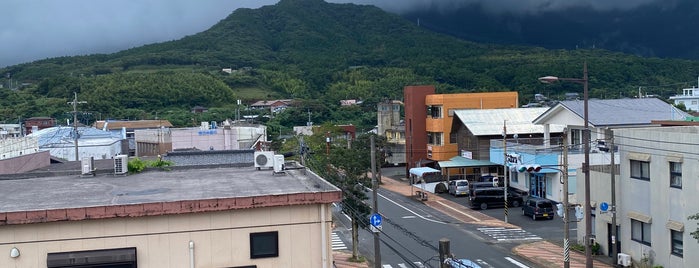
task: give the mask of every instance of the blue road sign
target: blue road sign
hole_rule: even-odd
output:
[[[374,214],[372,214],[370,218],[370,224],[375,227],[380,227],[382,222],[382,218],[380,214],[376,213]]]
[[[606,212],[609,208],[609,204],[607,202],[604,202],[600,203],[600,209],[602,212]]]

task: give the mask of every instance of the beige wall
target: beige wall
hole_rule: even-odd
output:
[[[332,259],[330,237],[332,218],[328,204],[263,208],[191,214],[58,222],[0,226],[0,267],[7,268],[19,267],[23,268],[46,267],[47,253],[130,247],[137,247],[138,268],[182,267],[189,268],[189,240],[195,243],[195,267],[225,267],[249,265],[256,265],[260,267],[322,267],[325,258],[325,267],[331,267]],[[279,256],[271,258],[250,259],[249,240],[249,233],[278,231],[279,247]],[[21,254],[18,258],[11,258],[9,253],[12,247],[18,248]],[[322,236],[321,212],[324,212],[324,240]],[[323,257],[323,246],[327,255]]]

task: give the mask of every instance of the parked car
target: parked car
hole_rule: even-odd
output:
[[[465,196],[469,194],[469,182],[466,180],[454,180],[449,182],[448,186],[448,190],[449,194],[456,196]]]
[[[480,187],[476,188],[473,188],[470,194],[469,199],[469,207],[474,208],[486,209],[492,207],[503,207],[505,200],[504,187]],[[509,207],[518,207],[522,204],[523,200],[521,195],[515,194],[508,190],[508,197],[507,201]]]
[[[534,197],[529,197],[524,203],[522,207],[522,215],[527,216],[531,216],[534,221],[538,218],[546,218],[550,220],[553,219],[555,212],[555,206],[553,201],[544,198]]]

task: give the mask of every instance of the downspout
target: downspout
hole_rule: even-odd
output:
[[[327,241],[327,237],[325,209],[326,204],[324,204],[320,206],[321,226],[321,242],[322,262],[322,266],[323,268],[327,268],[328,258]]]
[[[190,264],[190,268],[195,268],[194,259],[194,242],[190,240],[189,243],[189,248]]]

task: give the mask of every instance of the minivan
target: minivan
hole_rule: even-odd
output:
[[[479,188],[473,188],[469,197],[469,207],[474,208],[487,209],[491,207],[503,207],[505,200],[504,187],[483,187]],[[513,194],[512,192],[508,191],[508,206],[513,207],[519,207],[522,203],[522,196]]]
[[[529,197],[524,203],[522,207],[522,215],[527,216],[531,216],[534,221],[538,218],[546,218],[550,220],[553,219],[555,211],[554,210],[555,206],[553,201],[547,199],[536,197]]]
[[[466,180],[454,180],[449,182],[448,186],[448,190],[449,194],[456,196],[465,196],[469,194],[469,182]]]

